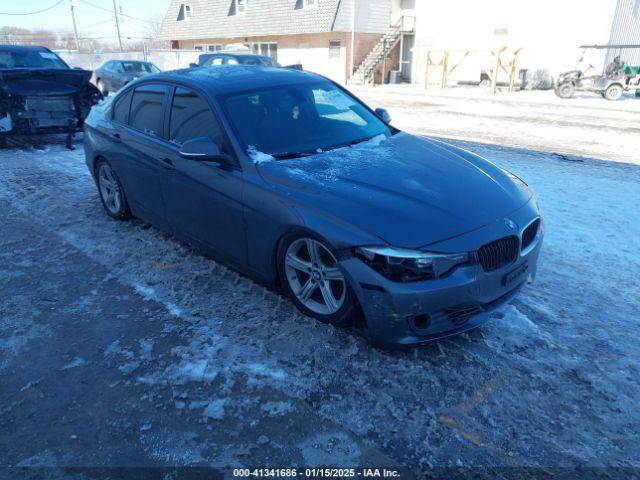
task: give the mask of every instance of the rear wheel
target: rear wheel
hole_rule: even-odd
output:
[[[611,84],[604,92],[604,97],[608,100],[616,100],[620,99],[624,92],[622,85],[618,84]]]
[[[302,312],[319,320],[336,325],[346,324],[352,319],[356,304],[355,296],[351,290],[331,248],[318,239],[304,235],[294,235],[283,241],[278,256],[278,267],[284,290],[292,299],[298,308]]]
[[[96,167],[96,180],[101,201],[106,213],[114,219],[123,220],[131,217],[131,213],[121,184],[115,172],[109,163],[105,160],[100,160]]]
[[[557,96],[564,99],[573,97],[575,93],[575,87],[573,83],[567,82],[556,87],[555,92]]]

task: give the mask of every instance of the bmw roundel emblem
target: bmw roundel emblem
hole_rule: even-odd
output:
[[[507,218],[504,219],[505,224],[508,228],[512,230],[516,230],[517,229],[517,225],[516,222],[511,219]]]

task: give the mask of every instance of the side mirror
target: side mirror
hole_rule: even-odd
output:
[[[198,137],[184,142],[179,153],[182,158],[191,160],[202,161],[211,161],[223,163],[227,160],[228,156],[221,152],[217,144],[207,137]]]
[[[192,63],[194,62],[190,63],[189,64],[189,68],[195,68],[199,66],[197,63]]]
[[[391,117],[389,113],[386,109],[382,108],[376,108],[375,111],[376,114],[384,123],[389,124],[391,123]]]

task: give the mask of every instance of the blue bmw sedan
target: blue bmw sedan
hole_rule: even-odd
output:
[[[332,324],[344,324],[362,314],[373,342],[383,347],[418,345],[477,327],[535,276],[544,227],[533,193],[524,181],[479,156],[439,141],[409,135],[391,126],[388,113],[382,109],[372,110],[342,87],[316,74],[268,67],[221,66],[216,68],[199,68],[149,75],[129,84],[113,98],[93,109],[86,122],[85,144],[86,162],[95,180],[106,214],[118,220],[135,216],[196,246],[203,252],[261,282],[283,291],[303,313]]]

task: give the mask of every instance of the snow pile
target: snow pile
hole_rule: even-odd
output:
[[[258,151],[255,146],[249,146],[247,150],[248,155],[251,157],[255,164],[259,164],[275,160],[274,157],[268,154]]]

